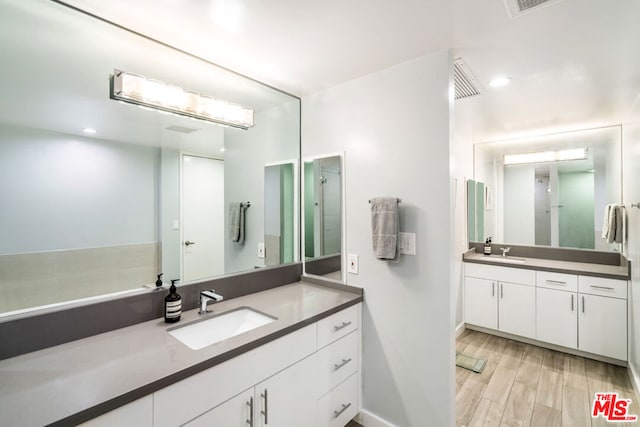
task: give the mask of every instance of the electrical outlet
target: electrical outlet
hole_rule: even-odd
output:
[[[265,244],[263,243],[258,243],[258,245],[257,254],[258,258],[265,258]]]
[[[355,274],[359,274],[359,259],[358,255],[354,254],[348,254],[348,267],[347,269],[348,273]]]

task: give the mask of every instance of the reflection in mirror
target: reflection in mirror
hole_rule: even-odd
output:
[[[0,313],[121,292],[142,292],[143,285],[155,283],[157,273],[164,272],[164,279],[196,280],[299,260],[296,235],[298,200],[283,192],[297,191],[297,170],[282,166],[282,218],[265,218],[265,166],[285,161],[297,162],[299,150],[299,99],[54,2],[2,2],[0,9],[4,22],[0,29],[0,44],[4,59],[0,103],[0,196],[4,203],[0,215]],[[194,92],[255,110],[255,126],[244,130],[110,100],[110,77],[117,68],[164,82],[184,89],[185,99],[195,99]],[[265,263],[256,250],[265,243],[266,222],[280,222],[280,256]],[[230,206],[246,203],[242,242],[230,238]]]
[[[332,155],[330,156],[318,157],[304,160],[304,261],[304,270],[306,274],[316,275],[335,280],[342,281],[342,216],[343,212],[342,201],[342,155]]]
[[[621,126],[607,127],[496,142],[475,144],[475,179],[485,183],[484,234],[475,234],[475,241],[483,241],[488,237],[493,237],[494,242],[510,244],[549,246],[612,251],[620,250],[618,244],[609,244],[601,238],[605,206],[611,203],[621,203]],[[476,222],[479,217],[476,205]]]
[[[297,257],[297,209],[297,197],[298,193],[297,184],[297,160],[278,164],[265,166],[264,191],[264,208],[265,234],[264,238],[265,258],[264,264],[268,266],[293,262]]]

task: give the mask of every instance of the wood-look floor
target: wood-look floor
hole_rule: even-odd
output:
[[[456,350],[472,356],[488,358],[488,362],[481,375],[456,366],[456,421],[458,427],[497,426],[571,427],[640,425],[640,423],[609,423],[601,417],[592,419],[590,412],[595,392],[618,392],[620,398],[633,399],[629,413],[640,416],[640,406],[625,368],[612,365],[466,329],[456,340]]]

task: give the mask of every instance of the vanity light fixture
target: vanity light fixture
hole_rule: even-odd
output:
[[[504,155],[504,165],[511,165],[537,163],[556,162],[562,161],[579,160],[588,159],[588,148],[577,148],[575,149],[570,149],[555,151],[549,151],[529,153],[519,154]]]
[[[491,80],[489,84],[492,87],[502,87],[507,85],[511,83],[511,79],[510,77],[502,76],[498,76]]]
[[[110,98],[116,100],[163,112],[170,113],[246,130],[254,126],[254,110],[242,106],[191,91],[185,90],[178,86],[147,78],[141,75],[122,71],[116,69],[110,77]]]

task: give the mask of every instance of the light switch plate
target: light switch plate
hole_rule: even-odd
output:
[[[400,254],[412,255],[416,255],[416,234],[412,233],[398,232],[398,242],[400,251]]]
[[[258,243],[258,245],[257,254],[258,258],[265,258],[265,244],[263,243]]]
[[[359,256],[356,254],[348,254],[347,260],[348,264],[347,269],[348,273],[353,274],[359,274]]]

